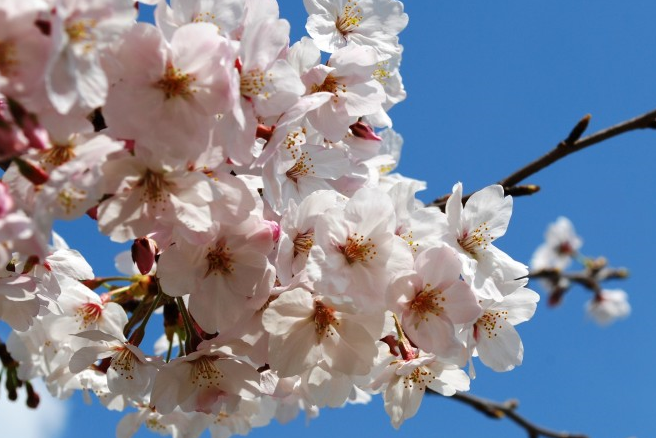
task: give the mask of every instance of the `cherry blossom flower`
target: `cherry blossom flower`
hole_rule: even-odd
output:
[[[536,249],[530,263],[531,268],[535,270],[546,269],[551,269],[564,270],[570,265],[573,258],[582,245],[582,239],[577,235],[571,222],[566,217],[559,217],[555,222],[549,225],[545,234],[545,242]]]
[[[74,0],[59,0],[52,12],[51,21],[53,48],[49,61],[46,77],[46,88],[50,100],[59,113],[66,114],[76,105],[88,110],[102,106],[105,102],[109,86],[107,76],[101,65],[101,54],[133,25],[136,15],[136,11],[131,0],[120,0],[114,1],[98,0],[82,2]]]
[[[466,330],[469,346],[475,348],[475,352],[484,364],[496,371],[509,371],[522,363],[524,349],[523,344],[514,326],[518,324],[529,320],[535,312],[539,299],[539,295],[533,291],[525,288],[520,288],[511,294],[504,297],[503,301],[497,302],[490,300],[483,301],[481,305],[483,312],[476,322]]]
[[[395,306],[401,310],[403,331],[420,348],[441,358],[450,358],[458,355],[464,346],[456,337],[455,324],[465,324],[473,322],[479,317],[481,310],[475,295],[468,285],[460,279],[460,264],[452,249],[448,247],[434,247],[420,254],[416,259],[413,273],[402,275],[395,280],[389,290]]]
[[[506,233],[512,210],[512,198],[504,195],[502,186],[496,185],[490,186],[473,194],[462,208],[462,184],[458,183],[453,188],[453,193],[446,203],[447,225],[438,224],[444,231],[443,238],[446,243],[457,251],[462,264],[462,274],[481,298],[501,301],[505,295],[526,284],[528,271],[525,265],[515,261],[493,245],[494,241]]]
[[[281,234],[277,247],[276,262],[278,278],[282,284],[291,284],[293,276],[297,275],[303,271],[310,251],[315,242],[315,228],[317,219],[328,210],[338,205],[339,198],[334,191],[318,191],[307,196],[298,206],[292,199],[280,222]]]
[[[163,290],[167,295],[176,297],[189,294],[189,310],[202,329],[209,333],[226,330],[237,324],[243,318],[248,318],[263,305],[268,297],[274,281],[272,268],[268,261],[267,256],[274,246],[269,226],[254,218],[236,227],[223,226],[219,230],[213,229],[203,239],[202,245],[188,243],[181,241],[172,246],[161,254],[158,264],[158,274]]]
[[[381,308],[385,306],[385,291],[393,275],[403,269],[411,269],[413,261],[410,249],[404,240],[394,234],[394,213],[391,201],[387,195],[382,192],[371,189],[359,189],[343,209],[335,208],[327,211],[316,221],[314,244],[311,248],[307,264],[308,278],[315,283],[315,288],[331,295],[345,295],[353,299],[357,306],[368,309]]]
[[[105,120],[116,136],[141,140],[143,144],[157,145],[157,152],[165,151],[168,156],[186,161],[196,159],[209,144],[209,131],[215,115],[226,111],[234,104],[238,91],[232,71],[235,57],[229,41],[219,35],[213,25],[206,23],[195,23],[184,25],[176,30],[169,45],[158,28],[141,23],[135,25],[124,37],[122,42],[116,49],[117,66],[113,75],[114,84],[103,109]],[[178,148],[178,144],[185,144],[188,148]],[[159,129],[147,129],[153,126]]]
[[[438,361],[434,355],[425,353],[420,350],[414,357],[406,359],[398,359],[390,355],[387,360],[388,364],[383,371],[371,385],[375,389],[385,386],[383,395],[385,403],[385,409],[390,417],[392,424],[397,430],[405,420],[414,416],[418,410],[426,390],[430,389],[446,396],[451,396],[457,391],[469,391],[469,379],[464,371],[455,366]]]
[[[259,394],[259,373],[248,364],[212,348],[205,348],[175,359],[161,367],[157,374],[151,396],[151,405],[161,414],[165,415],[171,413],[177,407],[186,412],[200,412],[218,414],[223,410],[230,413],[235,411],[242,399],[255,399]]]
[[[381,337],[384,320],[383,314],[363,314],[347,303],[339,303],[326,297],[315,296],[300,287],[280,294],[263,313],[263,325],[270,334],[269,349],[269,363],[281,378],[298,375],[318,364],[321,360],[325,360],[329,370],[333,370],[349,375],[365,375],[371,370],[377,351],[374,341]]]
[[[4,3],[0,7],[0,93],[13,98],[23,98],[41,88],[37,85],[42,84],[51,45],[51,40],[36,28],[33,23],[37,20],[39,13],[44,12],[47,6],[44,2],[27,0],[19,2]]]
[[[620,319],[626,318],[631,313],[631,307],[628,301],[628,296],[625,291],[618,289],[603,289],[602,291],[586,303],[585,307],[588,314],[597,323],[602,326],[608,325]]]
[[[373,47],[383,54],[394,54],[400,52],[397,35],[405,28],[408,22],[408,16],[403,11],[403,4],[395,0],[304,0],[304,4],[309,15],[306,28],[320,49],[326,52],[332,53],[348,44],[353,44]]]
[[[245,9],[245,0],[194,0],[190,1],[174,0],[170,1],[170,7],[165,1],[157,0],[151,0],[158,5],[155,12],[155,17],[157,25],[162,31],[166,38],[170,40],[175,30],[185,24],[196,22],[203,22],[210,23],[216,26],[218,30],[222,35],[227,37],[241,25]]]
[[[359,46],[347,46],[333,53],[326,65],[319,65],[311,69],[301,78],[307,87],[309,93],[328,92],[333,94],[333,98],[327,103],[308,114],[308,121],[330,141],[339,141],[347,134],[349,126],[356,122],[359,117],[377,113],[382,107],[385,97],[385,93],[380,83],[372,77],[379,59],[375,51],[369,47]]]

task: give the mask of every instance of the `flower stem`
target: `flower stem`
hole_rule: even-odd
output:
[[[184,323],[186,335],[185,346],[185,353],[188,354],[196,350],[197,346],[202,341],[195,328],[193,322],[183,301],[182,297],[177,297],[176,302],[178,305]]]

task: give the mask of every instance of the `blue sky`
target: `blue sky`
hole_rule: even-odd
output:
[[[400,38],[405,47],[402,72],[409,98],[391,111],[394,127],[406,140],[399,169],[403,174],[427,181],[429,189],[420,196],[425,202],[450,191],[454,182],[463,181],[466,192],[479,189],[502,178],[555,146],[584,114],[593,114],[588,134],[656,108],[656,25],[656,2],[644,0],[620,1],[559,0],[526,2],[517,0],[417,1],[405,3],[411,22]],[[550,309],[542,302],[533,320],[519,327],[525,347],[524,365],[509,373],[496,373],[479,366],[477,379],[472,382],[472,394],[501,400],[519,398],[521,414],[549,428],[585,433],[594,438],[650,437],[656,434],[654,392],[656,386],[654,342],[652,334],[656,331],[653,248],[656,241],[656,130],[626,134],[568,157],[525,182],[541,185],[543,191],[531,197],[517,198],[508,234],[499,240],[497,245],[516,259],[527,263],[541,241],[546,226],[560,215],[569,216],[585,243],[581,251],[590,256],[605,255],[614,266],[625,266],[632,272],[629,280],[608,284],[628,291],[633,309],[631,318],[601,329],[584,316],[583,307],[589,293],[580,289],[572,290],[560,308]],[[302,419],[285,426],[274,425],[252,432],[251,437],[355,436],[401,437],[428,434],[441,437],[526,437],[524,431],[507,421],[494,421],[457,402],[435,397],[426,397],[418,415],[396,432],[390,425],[378,398],[371,405],[324,411],[307,427]],[[68,429],[63,436],[113,437],[119,415],[81,404],[79,396],[69,403]],[[95,243],[91,221],[62,227],[62,234],[92,262],[98,274],[110,272],[116,246]],[[305,14],[301,0],[281,0],[281,15],[292,23],[292,42],[304,35]],[[143,431],[138,437],[154,436]]]

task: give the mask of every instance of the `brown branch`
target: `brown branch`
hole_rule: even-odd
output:
[[[566,139],[562,141],[551,151],[498,182],[503,187],[506,194],[513,194],[512,191],[517,189],[517,184],[557,161],[575,152],[628,132],[640,129],[656,128],[656,109],[647,113],[594,133],[584,138],[580,138],[589,123],[590,115],[583,117],[572,130]],[[440,197],[430,204],[444,209],[450,194]],[[516,193],[515,196],[519,196],[533,193]],[[463,202],[470,196],[463,196]]]
[[[625,268],[608,268],[606,259],[602,257],[595,260],[590,260],[584,270],[573,272],[561,272],[560,270],[547,268],[530,272],[525,278],[534,279],[542,279],[547,281],[551,288],[548,302],[550,306],[558,305],[569,290],[572,283],[579,284],[599,297],[602,292],[601,282],[614,279],[626,279],[630,272]]]
[[[581,434],[573,434],[566,432],[557,432],[537,425],[517,413],[518,404],[518,400],[508,400],[504,402],[497,402],[471,395],[467,393],[459,392],[448,398],[453,399],[468,405],[487,416],[494,419],[500,419],[507,418],[525,430],[529,438],[547,437],[548,438],[589,438],[585,435]]]

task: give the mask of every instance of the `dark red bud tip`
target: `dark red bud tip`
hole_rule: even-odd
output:
[[[41,19],[35,21],[35,26],[40,30],[43,35],[48,36],[51,34],[52,26],[50,21],[49,21]]]
[[[92,207],[86,211],[87,216],[96,221],[98,220],[98,205],[97,205],[93,207]]]
[[[104,283],[105,283],[105,279],[103,278],[95,278],[93,279],[81,280],[80,282],[85,286],[92,290],[94,290],[99,287]]]
[[[275,243],[279,240],[280,236],[280,226],[277,222],[273,221],[266,220],[263,222],[265,222],[269,229],[271,233],[272,239]]]
[[[49,175],[43,169],[36,165],[20,158],[14,158],[13,162],[14,161],[18,167],[21,174],[27,179],[35,185],[41,185],[47,182],[49,178]]]
[[[264,125],[262,124],[258,124],[256,132],[256,137],[259,138],[269,141],[271,138],[275,129],[275,125],[269,126]]]
[[[372,128],[368,125],[360,121],[359,121],[350,126],[351,131],[354,136],[367,140],[376,141],[382,141],[382,137],[376,134]]]
[[[391,354],[395,356],[399,356],[400,352],[399,352],[396,338],[392,335],[389,335],[385,337],[380,340],[388,345]]]
[[[37,393],[29,382],[26,382],[26,387],[28,396],[26,401],[26,405],[30,408],[35,409],[37,408],[40,402],[40,397],[38,393]]]
[[[554,307],[560,305],[564,296],[565,290],[563,289],[557,289],[553,291],[552,292],[548,298],[548,304],[550,307]]]
[[[131,248],[131,253],[133,261],[142,275],[148,274],[151,270],[154,264],[158,249],[157,245],[155,241],[146,237],[136,238]]]

